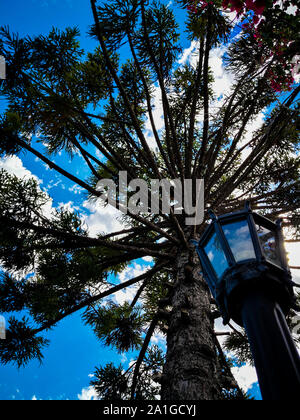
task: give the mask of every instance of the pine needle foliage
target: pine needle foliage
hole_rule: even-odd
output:
[[[141,334],[144,320],[140,310],[137,308],[132,308],[127,301],[122,305],[118,305],[112,301],[107,303],[107,305],[99,307],[100,306],[90,308],[84,313],[83,318],[87,324],[91,325],[97,337],[107,345],[115,347],[119,353],[125,352],[132,350],[138,349],[142,343]]]

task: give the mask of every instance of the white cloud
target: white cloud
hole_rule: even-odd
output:
[[[228,49],[224,46],[220,47],[214,48],[210,55],[209,65],[213,73],[214,81],[212,87],[216,99],[210,103],[210,112],[211,116],[218,111],[218,110],[224,103],[225,98],[230,94],[235,81],[234,74],[227,70],[224,64],[223,56]],[[245,126],[244,134],[238,146],[241,147],[248,143],[252,138],[255,131],[262,127],[265,119],[265,110],[263,110],[258,114]],[[243,150],[241,158],[244,160],[248,157],[251,151],[250,147]]]
[[[230,93],[232,86],[234,82],[234,78],[233,74],[226,69],[224,65],[223,56],[226,51],[226,47],[220,47],[214,48],[211,52],[209,62],[210,67],[213,73],[214,81],[212,86],[214,94],[217,98],[222,98],[226,95]],[[217,108],[221,106],[223,101],[221,99],[217,99],[217,101],[215,101],[210,105],[217,107]]]
[[[228,94],[232,86],[234,79],[234,75],[225,68],[223,60],[223,55],[227,50],[225,46],[212,49],[209,60],[209,65],[214,77],[213,88],[215,96],[218,98],[222,95]],[[189,63],[192,67],[196,68],[198,61],[198,55],[199,41],[192,41],[190,47],[186,48],[183,52],[178,62],[179,65],[183,65]]]
[[[251,388],[253,384],[258,382],[258,380],[255,368],[247,364],[241,367],[235,367],[231,368],[232,373],[238,384],[242,389],[246,392]],[[222,319],[218,318],[215,322],[215,331],[220,332],[230,332],[232,331],[230,327],[226,325],[224,325]],[[222,347],[227,337],[225,336],[218,336],[218,340]],[[242,329],[235,323],[232,320],[231,323],[238,331]],[[234,359],[234,354],[228,352],[228,356]]]
[[[88,400],[97,400],[97,394],[95,388],[92,386],[88,386],[90,387],[83,388],[80,394],[77,395],[78,399],[79,400],[83,400],[81,401]]]
[[[213,75],[214,80],[212,86],[214,97],[210,103],[210,116],[216,113],[223,104],[226,96],[230,93],[234,80],[234,75],[225,68],[223,57],[227,49],[223,46],[212,49],[209,59],[209,65]],[[179,66],[188,63],[194,68],[196,68],[198,61],[198,55],[199,41],[192,41],[189,47],[184,50],[178,62]],[[199,112],[198,123],[202,123],[204,117],[203,112]]]
[[[198,54],[196,54],[196,52],[199,46],[199,41],[194,41],[196,40],[192,41],[190,47],[189,47],[185,49],[184,50],[178,62],[179,65],[183,65],[187,63],[187,62],[191,64],[194,68],[195,66],[198,58]]]
[[[213,100],[210,105],[210,110],[211,114],[215,113],[218,108],[222,105],[224,97],[230,92],[234,79],[233,74],[226,70],[223,61],[223,56],[226,51],[226,47],[219,47],[212,50],[210,58],[209,64],[214,76],[213,89],[216,99]],[[161,90],[158,85],[153,85],[152,102],[153,107],[152,111],[155,124],[157,131],[159,132],[164,129],[164,122]],[[188,62],[193,68],[196,68],[198,61],[198,55],[199,41],[193,40],[189,47],[185,49],[177,62],[179,66],[182,66]],[[155,151],[157,148],[157,144],[154,137],[149,116],[148,117],[145,124],[145,134],[146,140],[150,148]],[[203,114],[200,113],[199,120],[203,121]]]
[[[245,365],[241,367],[235,367],[231,368],[231,370],[240,387],[246,392],[247,391],[252,387],[252,385],[258,382],[258,380],[255,368],[249,365]]]
[[[158,132],[164,128],[163,108],[162,105],[162,96],[160,87],[153,85],[152,88],[152,113],[154,121],[155,126],[157,131]],[[151,150],[156,151],[157,147],[158,147],[156,141],[154,137],[151,122],[148,114],[145,124],[145,132],[144,132],[147,143]]]
[[[289,261],[289,265],[292,266],[299,266],[300,245],[300,243],[286,243],[285,247],[286,247],[287,254]],[[296,283],[300,284],[300,270],[291,270],[292,272],[293,279]]]
[[[158,153],[158,148],[157,143],[154,136],[152,131],[151,130],[147,130],[144,134],[145,135],[145,139],[151,151],[155,152],[153,153]]]
[[[53,178],[48,184],[46,188],[48,190],[53,189],[51,188],[55,188],[57,187],[63,182],[62,179],[58,179],[55,183],[55,181]]]
[[[149,267],[141,265],[137,263],[133,263],[133,264],[125,268],[118,276],[120,283],[123,283],[129,280],[139,276],[146,272],[149,268]],[[115,301],[120,305],[124,304],[126,302],[131,302],[134,298],[141,284],[142,283],[136,283],[136,284],[121,290],[112,295]]]
[[[73,185],[73,186],[68,189],[68,190],[76,195],[79,194],[81,194],[84,190],[83,188],[76,184]]]
[[[0,160],[0,169],[2,169],[6,170],[9,174],[13,174],[22,179],[27,179],[34,178],[41,185],[43,181],[34,175],[27,169],[23,166],[23,163],[20,158],[14,155],[12,156],[7,156],[1,159]]]
[[[220,97],[221,98],[229,92],[233,82],[233,75],[225,69],[222,58],[226,50],[225,47],[212,49],[209,63],[214,75],[213,89],[217,100],[214,100],[211,104],[211,112],[215,112],[215,110],[221,106]],[[160,87],[157,85],[152,85],[152,100],[153,110],[152,108],[153,117],[157,131],[159,132],[164,129],[164,122],[162,102],[162,96]],[[199,41],[193,40],[189,47],[184,50],[177,62],[181,67],[188,62],[192,67],[196,68],[198,60],[198,55]],[[145,124],[145,135],[147,143],[152,150],[157,150],[157,144],[153,134],[152,128],[149,116],[148,117]],[[203,115],[200,113],[199,119],[203,119]]]
[[[126,267],[126,268],[123,272],[119,274],[119,278],[122,283],[130,279],[131,278],[139,276],[147,271],[147,267],[141,265],[136,263],[135,262],[132,266]]]
[[[300,243],[286,243],[285,245],[289,260],[290,265],[294,266],[298,264],[299,264],[300,247]]]
[[[64,211],[74,212],[75,211],[79,211],[80,209],[78,206],[74,206],[74,202],[72,201],[70,201],[66,203],[60,202],[57,207]]]
[[[151,341],[151,345],[156,345],[161,347],[162,346],[166,346],[166,336],[160,331],[158,331],[152,336]]]
[[[98,159],[102,161],[104,159],[104,155],[102,154],[98,148],[95,148],[95,153]]]
[[[94,202],[87,200],[83,203],[83,207],[89,211],[89,214],[83,216],[83,220],[88,227],[89,232],[90,236],[95,237],[101,233],[110,233],[119,231],[124,229],[124,225],[121,223],[120,218],[123,214],[121,212],[110,205],[108,205],[105,207],[98,201]]]
[[[147,257],[143,257],[142,260],[149,263],[153,262],[153,257],[149,256],[145,256]]]
[[[124,364],[128,362],[128,359],[125,353],[123,353],[122,352],[121,357],[120,363]]]
[[[55,208],[53,206],[53,202],[52,198],[48,196],[48,201],[43,205],[41,209],[43,216],[45,216],[47,218],[51,219],[53,214],[54,214],[55,210]]]
[[[214,98],[210,103],[210,117],[217,113],[221,106],[223,105],[226,98],[231,92],[235,81],[234,74],[229,71],[225,66],[223,57],[227,50],[226,46],[222,46],[213,49],[210,54],[209,65],[213,75],[214,80],[212,84],[212,89],[214,94]],[[264,122],[265,114],[262,110],[246,127],[245,134],[239,146],[242,146],[250,141],[254,132],[261,127]],[[194,67],[197,65],[198,55],[196,51],[199,46],[199,42],[193,41],[189,48],[185,49],[178,63],[181,64],[188,62]],[[244,149],[242,159],[245,159],[249,153],[249,149]],[[203,119],[203,113],[200,113],[199,117],[200,123]]]

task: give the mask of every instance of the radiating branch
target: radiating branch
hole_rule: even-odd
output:
[[[82,309],[87,306],[91,305],[106,297],[111,295],[123,289],[131,286],[139,282],[151,277],[151,276],[159,271],[163,268],[165,263],[160,263],[145,273],[111,288],[95,296],[92,296],[75,306],[69,309],[62,314],[58,316],[53,320],[49,321],[39,328],[33,330],[33,334],[36,334],[46,330],[54,326],[60,321],[66,317]]]
[[[136,392],[137,380],[140,368],[146,353],[152,336],[159,320],[159,316],[156,314],[152,319],[151,323],[148,330],[142,347],[138,357],[134,371],[132,380],[131,393],[131,400],[134,400],[135,390]]]

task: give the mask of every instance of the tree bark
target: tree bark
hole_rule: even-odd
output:
[[[218,378],[217,357],[215,346],[213,326],[214,322],[210,315],[210,294],[207,286],[200,273],[200,267],[194,255],[189,259],[189,250],[179,252],[177,263],[177,278],[173,289],[171,301],[172,308],[167,335],[167,350],[166,361],[162,378],[162,400],[218,400],[222,399]]]

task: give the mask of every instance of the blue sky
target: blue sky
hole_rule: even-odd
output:
[[[60,400],[82,398],[89,395],[88,389],[90,378],[95,366],[103,365],[112,361],[118,364],[124,359],[124,355],[119,355],[103,346],[96,339],[92,331],[82,323],[80,314],[78,313],[58,323],[60,324],[46,336],[50,339],[50,346],[44,350],[44,361],[42,365],[35,361],[31,362],[26,368],[17,369],[12,366],[0,366],[0,399],[4,400],[21,399],[46,399]],[[21,36],[30,35],[47,34],[53,26],[62,29],[68,26],[78,26],[81,32],[81,45],[86,51],[95,49],[96,42],[85,35],[92,20],[92,16],[88,0],[17,0],[12,3],[4,0],[0,0],[0,26],[8,25],[13,32],[18,32]],[[31,173],[39,179],[40,185],[53,199],[52,207],[56,207],[63,203],[74,209],[78,208],[85,212],[91,228],[96,229],[101,220],[88,204],[84,193],[81,189],[75,188],[74,184],[50,170],[46,170],[45,166],[29,154],[23,154],[16,158],[2,162],[2,166],[9,166],[21,176]],[[87,177],[89,173],[83,166],[79,157],[75,157],[72,162],[64,154],[55,156],[55,162],[71,170],[74,175],[80,173],[81,178]],[[125,277],[138,273],[150,264],[145,261],[136,261],[135,265],[130,268]],[[259,387],[255,383],[251,391],[252,395],[259,398]],[[5,103],[0,98],[0,111],[5,108]],[[190,44],[188,40],[184,40],[183,47],[188,48]],[[136,355],[132,354],[127,356],[126,364]],[[118,299],[125,299],[125,295],[119,294]],[[43,146],[39,143],[38,149],[43,151]],[[250,374],[245,368],[244,375]],[[220,83],[225,82],[220,75]],[[218,54],[215,58],[218,65]],[[180,19],[181,25],[184,19]]]

